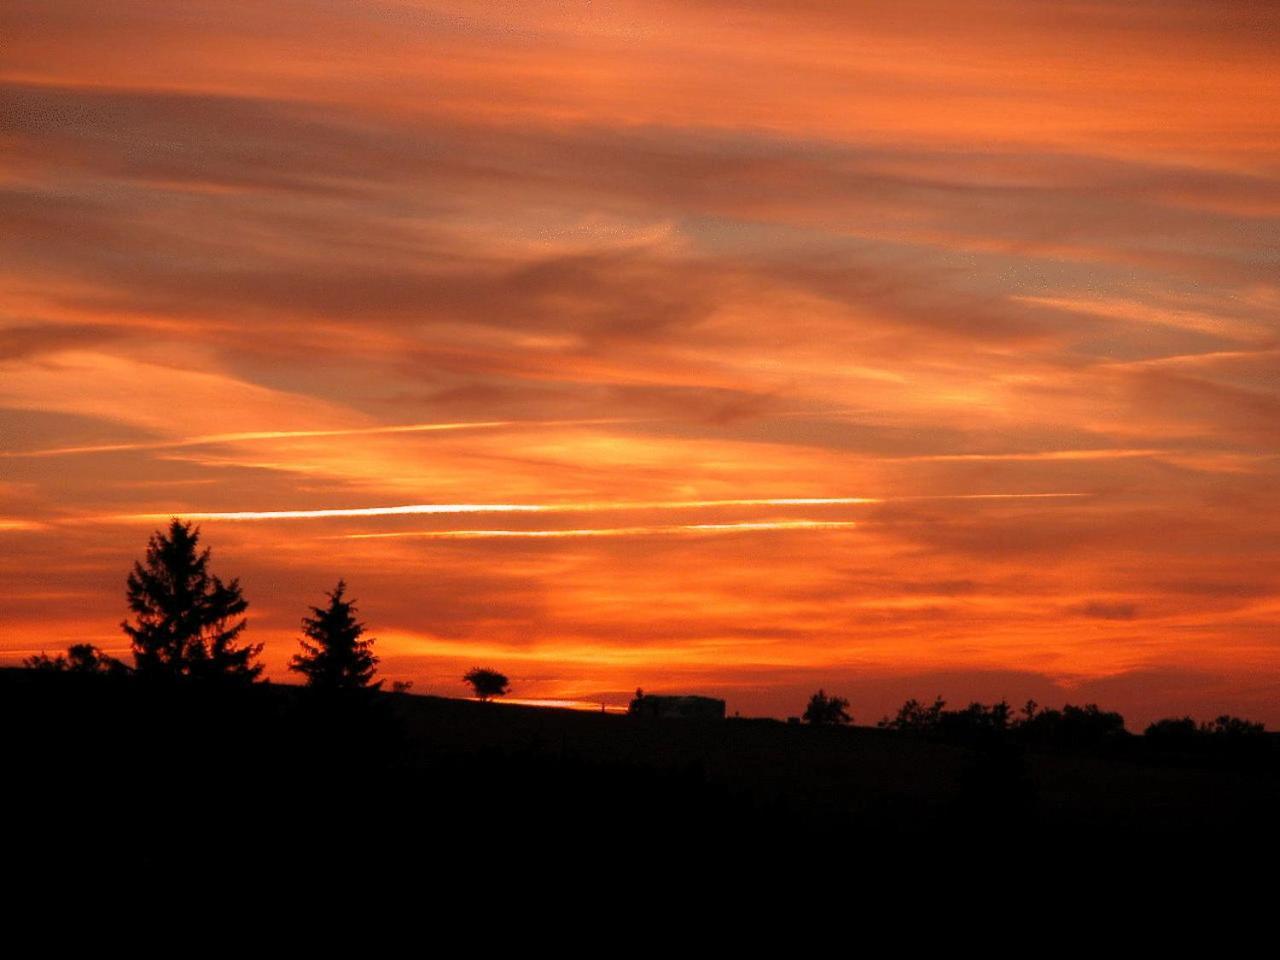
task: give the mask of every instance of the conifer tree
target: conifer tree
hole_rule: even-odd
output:
[[[199,550],[199,529],[174,517],[167,531],[158,531],[150,537],[144,561],[136,563],[127,581],[127,601],[135,620],[121,625],[131,639],[137,673],[144,677],[227,679],[249,683],[257,678],[263,667],[256,662],[263,645],[240,645],[238,641],[248,622],[241,616],[248,607],[236,578],[226,583],[209,572],[210,549]]]
[[[311,607],[312,615],[302,619],[304,638],[299,641],[303,651],[292,658],[289,669],[305,676],[309,687],[324,690],[380,689],[381,681],[372,681],[378,659],[372,652],[373,639],[362,639],[367,627],[356,619],[354,603],[345,599],[346,582],[340,580],[334,590],[328,593],[329,602],[326,607]]]

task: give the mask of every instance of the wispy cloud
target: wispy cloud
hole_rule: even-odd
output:
[[[852,521],[791,520],[787,521],[755,521],[749,522],[638,526],[607,528],[521,530],[488,529],[425,531],[403,531],[384,533],[348,534],[343,539],[361,540],[407,538],[430,539],[493,539],[516,538],[552,539],[561,538],[649,536],[660,535],[739,533],[851,529],[859,525]]]
[[[130,443],[101,444],[12,451],[0,451],[0,458],[43,458],[101,453],[157,451],[180,448],[281,440],[318,439],[474,430],[516,429],[523,427],[541,427],[611,425],[637,422],[618,419],[597,418],[591,419],[539,421],[514,420],[448,423],[428,423],[318,430],[263,431],[216,434],[171,440]]]
[[[111,643],[121,571],[170,514],[202,521],[219,568],[243,578],[273,672],[288,662],[299,612],[339,575],[358,586],[363,611],[417,689],[457,692],[455,660],[484,650],[528,668],[520,693],[558,698],[658,683],[738,691],[746,708],[790,713],[801,688],[893,680],[963,676],[953,695],[1052,696],[1061,677],[1132,676],[1114,695],[1156,709],[1142,682],[1211,702],[1219,688],[1181,684],[1188,671],[1280,678],[1272,598],[1280,595],[1280,302],[1275,239],[1280,232],[1280,5],[1249,0],[1057,4],[986,0],[854,4],[653,0],[643,3],[352,0],[326,4],[49,0],[0,8],[0,131],[6,150],[0,190],[0,654],[84,638]],[[570,549],[525,549],[552,537]]]
[[[45,524],[36,521],[24,519],[16,519],[0,517],[0,532],[28,532],[41,530],[45,529]]]

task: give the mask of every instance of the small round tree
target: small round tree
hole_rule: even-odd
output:
[[[482,668],[474,668],[464,675],[463,680],[472,686],[476,697],[483,701],[488,701],[494,697],[506,695],[509,691],[509,681],[506,676],[494,670]]]
[[[808,705],[803,715],[803,720],[812,725],[832,725],[847,724],[852,722],[852,717],[847,711],[849,700],[839,697],[828,697],[821,688],[811,697]]]
[[[355,604],[345,599],[345,582],[340,580],[333,591],[328,593],[329,601],[327,607],[311,607],[312,615],[302,619],[304,638],[299,641],[303,651],[292,658],[289,669],[305,676],[309,687],[328,691],[345,690],[379,689],[382,681],[372,681],[378,659],[372,652],[373,639],[362,639],[366,626],[355,618]]]

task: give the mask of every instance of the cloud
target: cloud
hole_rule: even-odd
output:
[[[533,697],[658,687],[733,691],[747,709],[790,712],[808,687],[847,685],[861,719],[907,695],[1053,699],[1082,691],[1128,710],[1203,709],[1254,702],[1280,664],[1272,628],[1280,581],[1276,240],[1280,219],[1276,6],[1249,2],[1030,3],[999,0],[852,5],[712,2],[642,4],[427,2],[113,4],[52,0],[0,10],[6,50],[0,73],[0,446],[3,450],[0,655],[85,638],[119,646],[120,576],[168,515],[198,516],[222,570],[243,575],[273,671],[288,661],[300,612],[340,575],[352,581],[392,663],[422,689],[454,690],[456,663],[481,650],[521,665]],[[448,514],[469,504],[503,521],[482,525]]]
[[[596,537],[642,537],[662,535],[696,535],[792,531],[803,530],[826,531],[852,529],[858,524],[850,521],[778,520],[774,521],[751,521],[732,523],[714,523],[597,528],[523,530],[505,529],[472,529],[353,534],[344,535],[346,539],[422,538],[431,539],[482,539],[527,538],[542,539]]]
[[[1074,611],[1085,617],[1107,620],[1131,620],[1137,615],[1138,609],[1137,604],[1121,602],[1092,601],[1076,608]]]
[[[6,364],[0,383],[0,404],[13,408],[79,414],[171,435],[239,428],[236,433],[272,427],[304,429],[348,423],[360,418],[333,404],[254,385],[224,374],[105,353],[70,351],[36,364]]]
[[[216,434],[153,442],[104,444],[0,452],[0,457],[44,458],[99,453],[112,453],[180,449],[185,447],[212,446],[296,439],[337,438],[425,433],[459,430],[507,429],[525,426],[592,425],[618,422],[607,420],[549,422],[531,421],[495,421],[394,425],[325,430],[262,431],[258,432]]]

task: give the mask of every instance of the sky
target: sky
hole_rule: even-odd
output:
[[[217,575],[240,578],[271,679],[285,680],[303,615],[344,577],[382,657],[381,675],[427,693],[462,695],[461,673],[478,664],[508,673],[516,696],[625,704],[633,691],[713,694],[744,715],[792,716],[817,687],[848,697],[858,722],[873,722],[907,698],[1102,703],[1138,727],[1157,716],[1238,713],[1280,727],[1280,9],[1271,2],[1003,0],[546,2],[5,0],[0,5],[0,663],[83,641],[126,655],[124,576],[171,515],[197,521]]]

